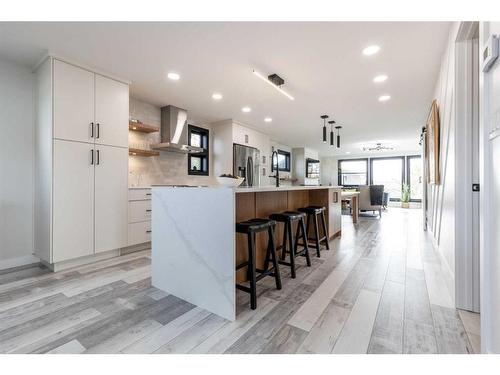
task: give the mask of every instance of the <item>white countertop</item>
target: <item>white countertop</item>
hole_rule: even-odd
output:
[[[284,191],[307,190],[316,190],[336,188],[342,188],[338,186],[316,186],[318,185],[310,186],[280,186],[279,188],[272,186],[250,187],[241,187],[234,189],[236,193],[255,192],[261,192]]]
[[[219,185],[211,186],[198,186],[194,185],[189,187],[179,186],[164,185],[160,184],[153,184],[150,188],[162,188],[187,189],[191,189],[195,188],[202,189],[232,189],[236,193],[264,192],[283,191],[315,190],[334,189],[341,189],[341,186],[320,186],[316,185],[306,186],[281,186],[278,188],[272,185],[267,186],[251,187],[243,187],[233,188]],[[135,188],[130,189],[144,189],[147,187]]]

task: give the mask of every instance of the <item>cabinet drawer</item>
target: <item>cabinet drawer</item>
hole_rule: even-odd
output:
[[[144,200],[142,201],[130,201],[129,204],[128,216],[129,218],[129,223],[133,223],[145,221],[151,221],[151,200]]]
[[[138,223],[134,223],[128,224],[128,245],[130,246],[151,241],[151,222],[140,222]]]
[[[147,188],[143,189],[129,189],[129,201],[142,200],[150,200],[151,198],[151,189]]]

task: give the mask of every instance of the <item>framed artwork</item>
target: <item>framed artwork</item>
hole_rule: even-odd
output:
[[[425,154],[427,159],[428,169],[428,183],[436,185],[440,185],[440,131],[439,110],[437,100],[433,100],[426,126],[427,127],[426,136],[426,147]]]

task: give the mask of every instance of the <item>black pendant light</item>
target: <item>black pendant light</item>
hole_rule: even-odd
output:
[[[340,148],[340,128],[341,130],[342,126],[337,126],[335,127],[337,130],[337,148]]]
[[[326,119],[330,116],[326,115],[322,115],[321,118],[322,118],[324,122],[323,131],[323,143],[326,143],[327,141],[327,134],[326,123]]]
[[[334,120],[327,122],[331,125],[330,138],[330,145],[333,146],[334,144],[334,137],[333,124],[335,124],[335,121]]]

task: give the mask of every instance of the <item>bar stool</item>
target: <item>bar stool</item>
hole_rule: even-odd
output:
[[[306,230],[308,234],[309,232],[311,217],[312,217],[314,221],[314,228],[315,238],[309,238],[308,240],[314,242],[316,249],[317,253],[317,257],[320,257],[320,250],[321,242],[325,240],[325,245],[327,250],[329,250],[329,240],[325,217],[325,212],[326,208],[321,206],[309,206],[307,207],[299,208],[298,211],[307,214],[307,221]],[[323,231],[323,235],[320,239],[319,234],[318,216],[321,216],[322,227]]]
[[[237,289],[250,293],[250,299],[251,309],[255,310],[257,306],[257,299],[256,282],[266,276],[274,276],[277,290],[282,289],[281,280],[276,253],[276,249],[274,239],[274,229],[276,225],[276,221],[265,219],[252,219],[247,221],[236,223],[236,232],[246,234],[248,238],[248,261],[244,262],[236,267],[236,271],[247,266],[247,276],[250,283],[250,288],[236,283]],[[268,232],[268,243],[264,267],[262,270],[256,268],[255,243],[255,234],[261,232]],[[269,270],[269,262],[272,262],[273,267]],[[260,273],[257,277],[257,272]]]
[[[278,246],[276,250],[281,250],[281,259],[280,264],[286,265],[291,267],[291,277],[296,278],[295,261],[295,257],[298,255],[302,255],[306,257],[307,266],[311,267],[310,255],[309,257],[308,246],[307,233],[305,225],[305,220],[306,214],[301,212],[285,211],[286,212],[272,214],[268,217],[274,221],[284,223],[283,241],[282,245]],[[297,228],[294,241],[292,233],[292,222],[297,222]],[[298,253],[299,239],[303,239],[303,249]],[[289,253],[290,257],[290,261],[285,263],[286,253]]]

